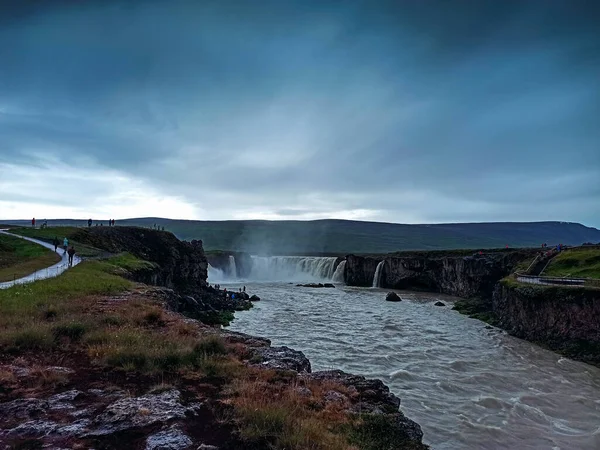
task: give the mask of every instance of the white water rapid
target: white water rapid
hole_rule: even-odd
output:
[[[336,257],[312,257],[290,256],[274,256],[268,257],[252,256],[252,267],[250,275],[250,280],[265,281],[308,281],[331,280],[334,274],[335,270]]]
[[[345,282],[344,273],[347,260],[343,260],[337,267],[333,275],[332,280],[334,282],[339,283],[343,283]]]
[[[236,265],[235,258],[233,255],[229,255],[228,260],[229,260],[228,273],[229,278],[234,279],[238,278],[237,277],[237,270]]]
[[[382,261],[378,263],[374,276],[372,287],[380,287],[383,265],[384,265],[384,261],[382,259]]]

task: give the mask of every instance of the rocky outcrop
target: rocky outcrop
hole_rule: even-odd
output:
[[[382,258],[363,257],[352,255],[346,255],[346,264],[344,272],[344,279],[346,284],[351,286],[370,287],[372,286],[376,268],[381,259]]]
[[[185,403],[177,389],[169,389],[163,392],[136,397],[132,397],[123,391],[105,391],[97,389],[91,389],[86,392],[72,390],[53,395],[45,399],[27,398],[0,404],[2,415],[0,422],[0,442],[10,440],[43,438],[46,443],[59,442],[65,438],[83,440],[105,436],[124,431],[141,429],[185,420],[196,415],[203,405],[199,403]],[[191,440],[174,425],[148,437],[146,448],[178,448],[166,446],[169,442],[173,444],[187,442],[190,446]]]
[[[600,289],[577,287],[544,286],[520,284],[509,279],[498,284],[492,296],[491,310],[498,325],[518,337],[541,344],[570,357],[598,365],[600,365],[600,297]]]
[[[369,440],[373,448],[408,448],[417,450],[429,448],[421,443],[423,434],[419,425],[405,416],[399,409],[401,402],[380,379],[371,379],[337,370],[311,372],[310,362],[303,353],[287,347],[270,347],[270,340],[237,332],[223,331],[222,334],[227,341],[238,344],[245,344],[250,348],[249,362],[253,365],[274,369],[298,372],[298,381],[305,383],[312,381],[345,387],[344,393],[332,388],[324,393],[321,405],[315,405],[316,409],[323,408],[329,403],[339,403],[347,405],[346,413],[353,415],[360,415],[364,428],[358,432],[374,435]],[[307,386],[300,384],[296,389],[300,396],[309,396],[314,395]]]
[[[397,293],[393,292],[389,292],[386,296],[385,300],[391,302],[400,302],[402,299],[399,297]]]
[[[259,347],[254,350],[252,359],[256,364],[267,368],[281,370],[290,370],[301,373],[306,372],[311,373],[311,366],[310,362],[302,352],[291,349],[285,346],[279,347]]]
[[[420,252],[411,256],[390,256],[385,258],[380,283],[383,288],[424,290],[449,294],[468,298],[478,296],[491,296],[495,285],[498,281],[512,272],[518,263],[534,254],[534,250],[517,250],[513,251],[499,251],[479,254],[478,252],[468,255],[446,256],[434,253]],[[373,258],[350,255],[346,259],[346,284],[356,286],[371,286],[378,260]]]
[[[141,259],[154,263],[154,267],[143,266],[138,270],[132,272],[132,276],[138,281],[150,284],[163,286],[174,289],[191,291],[206,285],[208,263],[203,250],[202,241],[196,240],[189,242],[179,240],[172,233],[144,228],[132,227],[93,227],[88,229],[81,229],[72,236],[72,240],[85,244],[113,253],[127,252]]]
[[[295,286],[300,287],[320,288],[335,288],[335,286],[333,284],[329,283],[309,283],[307,284],[298,284]]]
[[[317,380],[321,382],[333,382],[347,388],[349,396],[335,391],[328,391],[323,399],[325,403],[336,402],[350,402],[348,412],[352,414],[359,414],[366,426],[364,432],[370,432],[374,434],[369,440],[374,448],[397,448],[426,449],[427,447],[421,443],[423,433],[419,425],[405,416],[399,409],[401,402],[380,379],[371,379],[346,373],[340,370],[331,370],[304,374],[299,377],[304,380]]]

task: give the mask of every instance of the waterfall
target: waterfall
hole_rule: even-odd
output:
[[[345,281],[345,274],[346,260],[344,260],[339,263],[333,275],[332,280],[334,282],[340,283],[344,283]]]
[[[331,280],[334,275],[335,269],[336,257],[311,257],[289,256],[278,256],[266,257],[252,256],[252,268],[249,278],[254,280],[275,281],[314,281]]]
[[[223,271],[210,265],[210,262],[208,265],[208,281],[213,283],[216,282],[223,281],[225,277]]]
[[[236,265],[235,258],[233,255],[229,255],[228,258],[229,262],[228,271],[228,276],[233,279],[237,279],[237,270]]]
[[[378,263],[378,264],[374,275],[372,287],[380,287],[382,273],[384,262],[384,260]]]

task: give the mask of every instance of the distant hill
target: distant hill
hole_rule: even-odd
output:
[[[340,220],[294,221],[195,221],[154,218],[139,218],[118,221],[116,225],[123,224],[150,227],[155,223],[172,232],[182,240],[202,239],[206,250],[222,249],[271,254],[311,254],[388,253],[406,250],[427,250],[460,249],[518,247],[538,247],[542,243],[554,244],[579,245],[586,242],[600,243],[600,230],[576,223],[560,222],[528,222],[470,223],[414,225]],[[48,220],[49,225],[66,225],[85,226],[85,220]],[[0,221],[6,223],[29,225],[29,221]]]

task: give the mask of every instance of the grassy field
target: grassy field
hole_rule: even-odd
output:
[[[43,268],[50,266],[59,261],[60,257],[55,253],[37,244],[18,238],[0,234],[0,282],[2,282],[23,277]]]
[[[553,258],[548,266],[543,273],[544,276],[588,278],[600,279],[600,246],[591,246],[567,250],[562,252]]]
[[[72,239],[73,234],[78,231],[78,227],[62,226],[56,227],[38,228],[22,227],[12,228],[9,232],[16,234],[41,240],[46,242],[51,243],[55,237],[59,239],[60,246],[62,246],[63,240],[66,236],[69,240],[69,245],[73,245],[80,257],[97,257],[104,253],[100,250],[88,245],[83,244]]]

